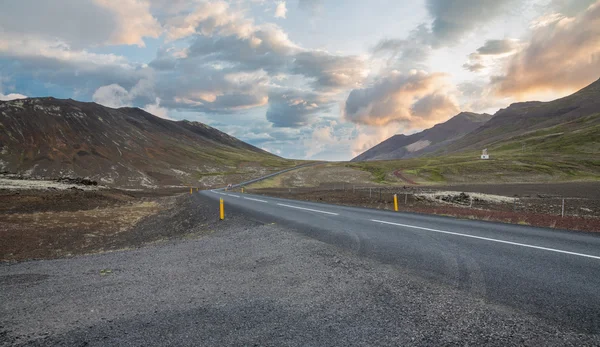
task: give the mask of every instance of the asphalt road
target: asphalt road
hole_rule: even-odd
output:
[[[421,215],[398,213],[287,200],[234,193],[207,191],[179,197],[173,211],[144,221],[141,233],[152,233],[184,224],[190,233],[138,248],[60,259],[0,264],[0,346],[561,346],[600,346],[598,293],[599,277],[598,239],[595,235]],[[218,222],[218,198],[225,199],[226,220]]]
[[[600,237],[596,234],[538,228],[481,221],[461,220],[444,217],[374,210],[227,192],[217,190],[200,193],[213,199],[224,198],[226,214],[229,208],[232,214],[242,214],[260,221],[272,221],[292,227],[313,238],[351,250],[358,255],[373,258],[380,262],[408,269],[419,276],[467,292],[475,298],[513,308],[583,333],[600,334]]]

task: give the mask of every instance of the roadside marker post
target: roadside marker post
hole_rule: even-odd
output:
[[[565,210],[565,200],[563,197],[562,202],[562,209],[561,218],[564,218]]]
[[[398,206],[398,199],[397,194],[394,194],[394,208],[397,213],[399,209]]]
[[[192,187],[190,187],[190,195],[192,195],[193,194]]]
[[[220,198],[220,220],[224,220],[225,216],[224,211],[224,202],[223,198]]]
[[[244,189],[242,186],[241,191],[242,195],[244,193]]]

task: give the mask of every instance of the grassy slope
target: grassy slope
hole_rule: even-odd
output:
[[[392,173],[400,169],[404,175],[420,184],[484,183],[541,182],[554,182],[600,180],[600,114],[594,114],[575,121],[537,130],[508,139],[495,142],[488,147],[492,160],[479,160],[480,151],[471,151],[448,155],[399,160],[366,162],[334,163],[303,170],[304,176],[320,177],[322,183],[339,182],[366,184],[403,185],[406,183]],[[254,188],[287,187],[297,172],[291,172],[275,179],[262,182]],[[321,174],[323,170],[331,170],[331,166],[336,166],[341,169],[339,175],[332,176],[329,181]],[[351,178],[356,176],[347,169],[352,169],[358,173],[370,173],[368,181],[357,182]]]
[[[405,175],[422,184],[472,182],[476,180],[481,183],[490,182],[541,182],[587,180],[600,180],[600,114],[595,114],[575,121],[542,129],[491,144],[489,148],[492,159],[488,161],[479,159],[480,152],[472,151],[442,156],[393,161],[345,164],[357,169],[380,173],[381,171],[389,173],[401,168]],[[380,181],[380,174],[373,174],[373,181]]]

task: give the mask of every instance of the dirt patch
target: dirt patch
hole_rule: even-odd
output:
[[[19,191],[0,190],[0,240],[0,261],[17,261],[29,259],[47,259],[133,247],[184,234],[207,218],[200,208],[192,209],[187,206],[191,197],[189,194],[173,195],[173,191],[131,191],[111,190],[89,191],[74,190],[58,191],[23,190]]]
[[[417,183],[403,174],[402,170],[395,170],[393,173],[393,174],[404,182],[411,185],[418,185]]]
[[[564,217],[563,212],[562,198],[551,197],[543,198],[520,198],[489,194],[452,191],[438,191],[430,189],[412,187],[400,188],[358,188],[349,186],[344,189],[305,188],[269,189],[249,189],[249,193],[292,199],[389,210],[394,210],[394,194],[398,195],[399,211],[444,215],[462,218],[495,221],[517,224],[564,229],[600,232],[600,200],[579,198],[565,199]]]

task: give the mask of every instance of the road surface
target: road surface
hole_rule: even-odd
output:
[[[186,225],[190,232],[181,237],[134,249],[60,259],[0,264],[0,346],[457,346],[600,346],[599,321],[600,256],[599,237],[591,234],[355,208],[220,191],[205,191],[181,196],[173,209],[165,212],[166,220],[155,216],[144,222],[146,233],[176,225]],[[226,221],[218,222],[219,198],[225,199]]]
[[[596,234],[538,228],[481,221],[463,220],[437,216],[401,213],[292,200],[214,190],[201,193],[215,200],[224,198],[226,214],[241,214],[263,221],[272,221],[293,227],[316,239],[349,249],[360,255],[373,258],[381,262],[411,270],[420,276],[458,288],[486,301],[506,305],[578,330],[593,333],[600,333],[600,237]]]

